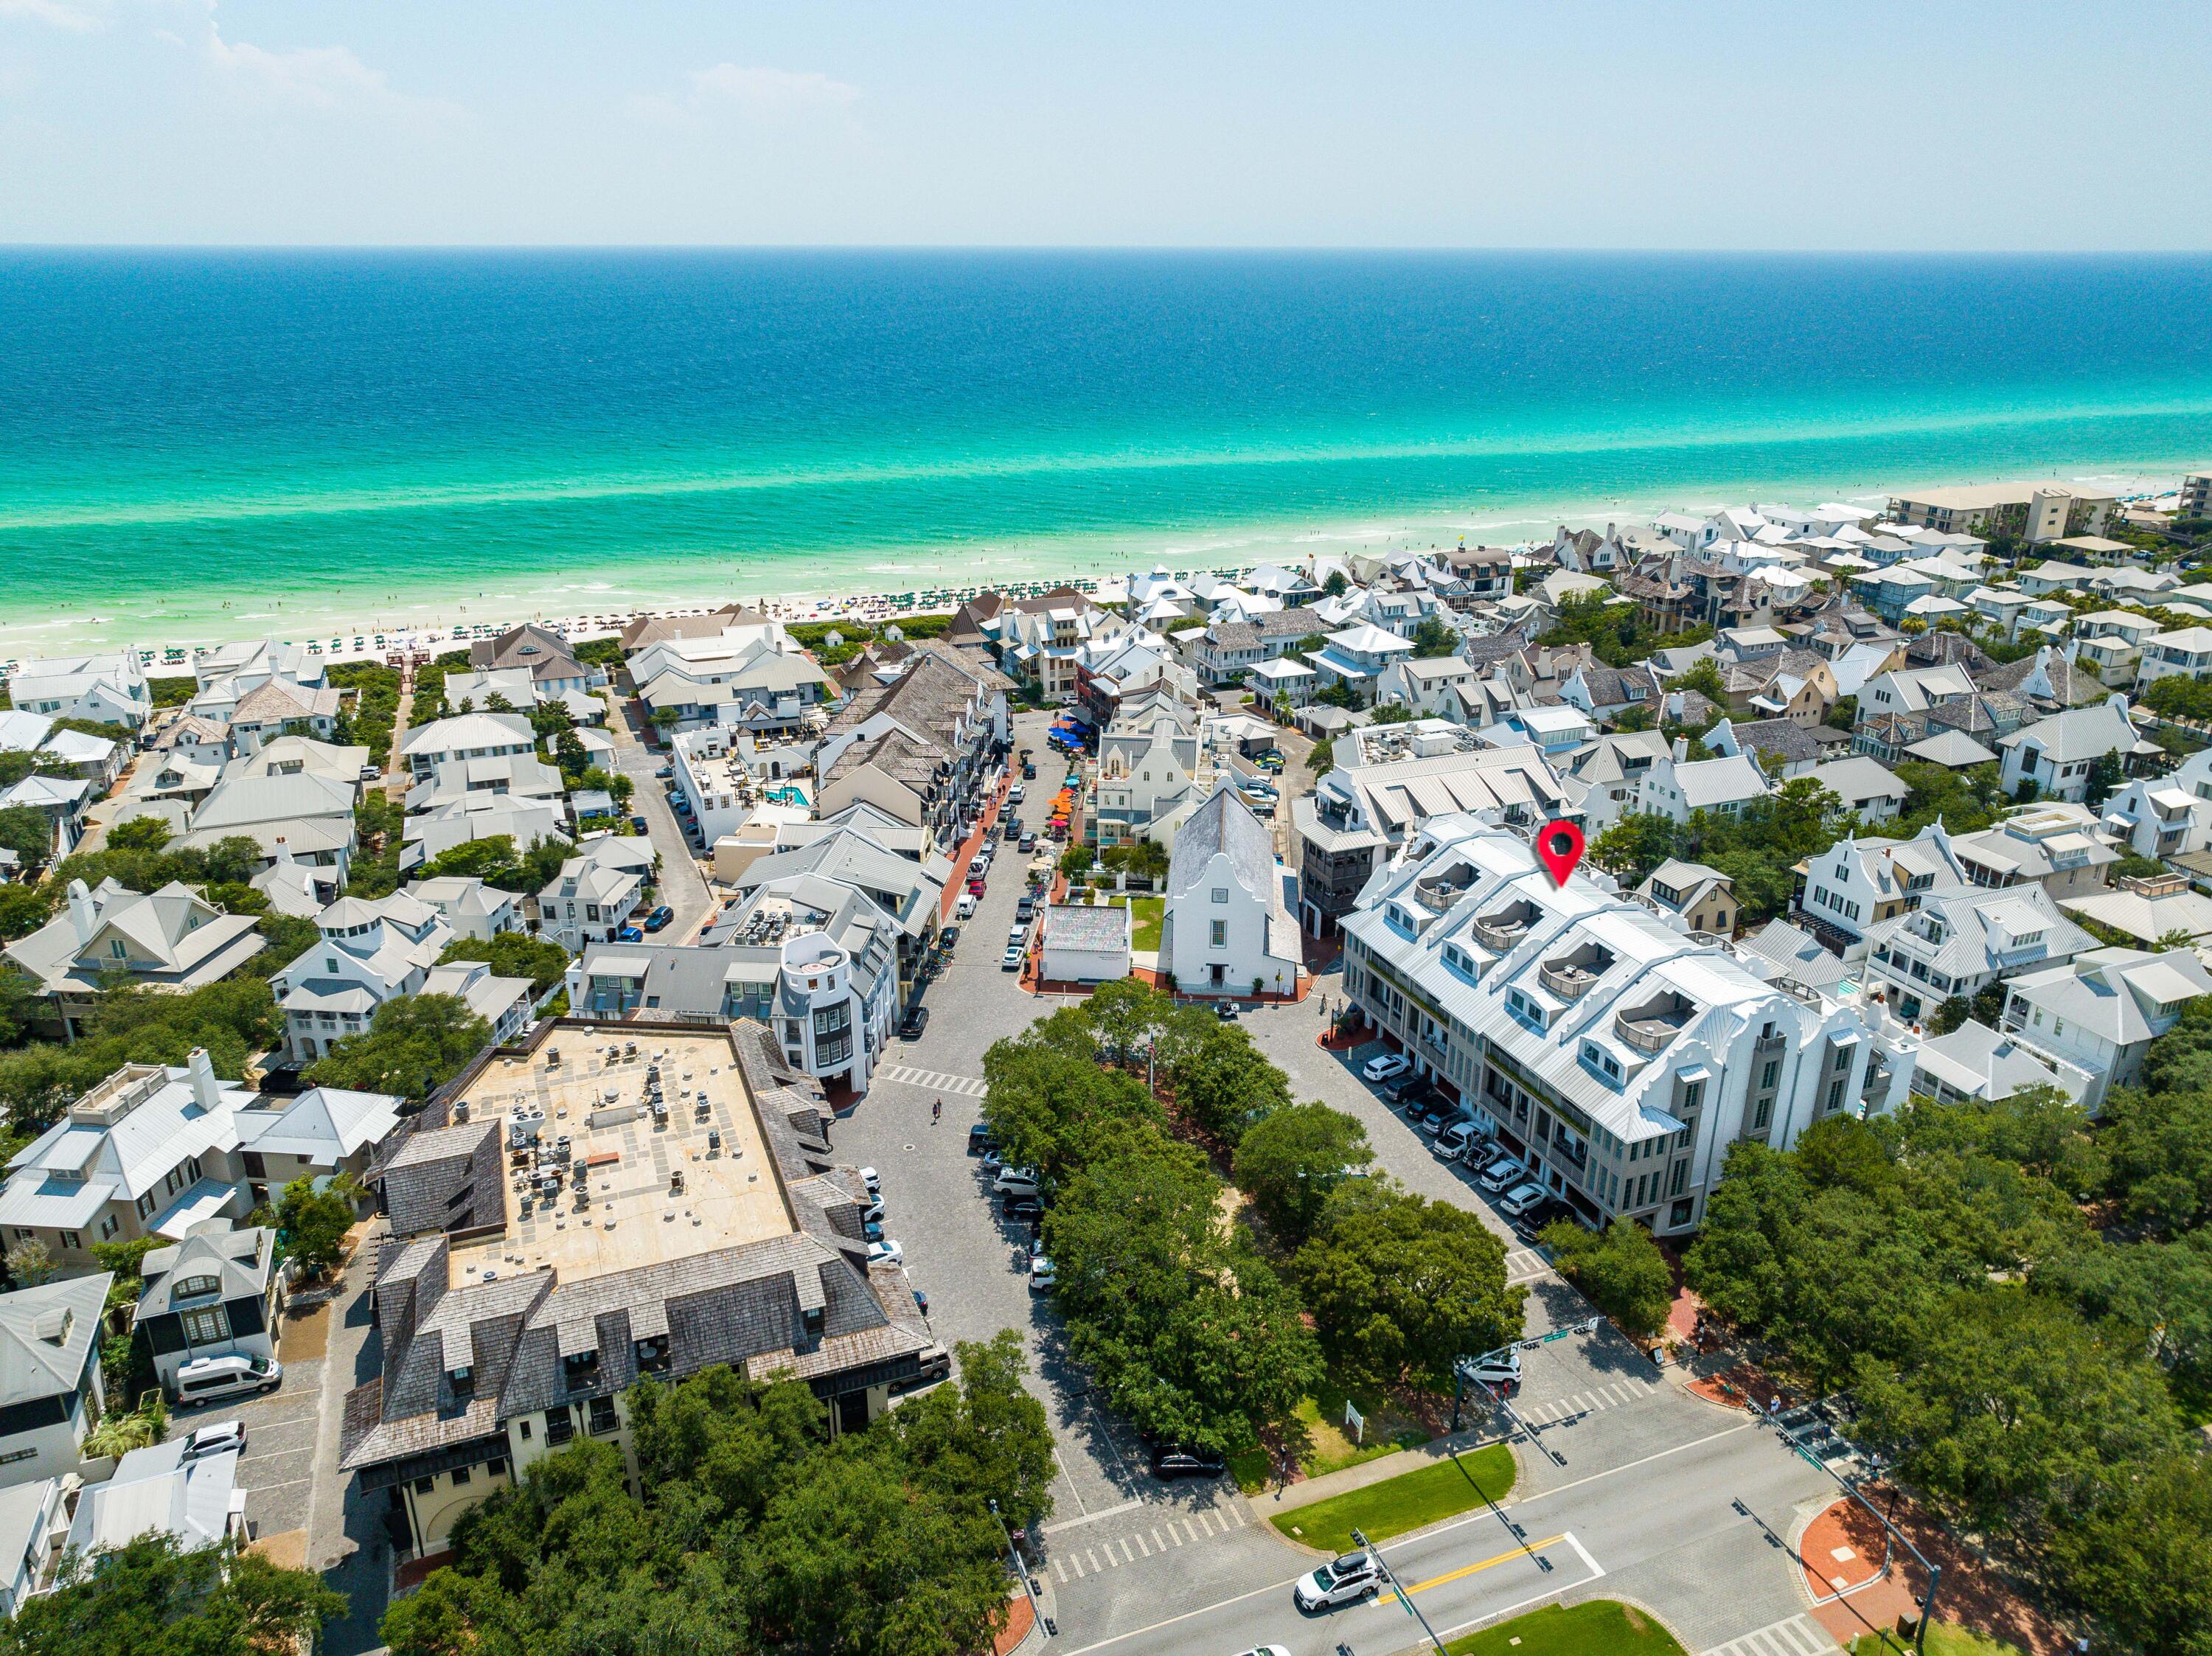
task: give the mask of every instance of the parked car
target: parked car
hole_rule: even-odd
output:
[[[247,1440],[247,1429],[243,1421],[229,1420],[198,1427],[186,1435],[181,1447],[180,1459],[189,1461],[228,1451],[244,1452]]]
[[[994,1180],[994,1189],[1000,1193],[1036,1194],[1038,1189],[1038,1174],[1034,1168],[1001,1168]]]
[[[1407,1067],[1383,1083],[1380,1089],[1387,1099],[1405,1102],[1428,1089],[1427,1079]]]
[[[1005,823],[1001,837],[1006,842],[1018,842],[1024,830],[1018,820],[1009,817]]]
[[[1441,1134],[1447,1125],[1456,1119],[1455,1108],[1438,1099],[1424,1110],[1419,1119],[1419,1125],[1423,1131],[1432,1137]]]
[[[618,941],[624,942],[638,942],[642,941],[644,934],[641,928],[634,925],[626,925],[619,928],[616,935]]]
[[[668,779],[673,777],[673,769],[672,765],[663,765],[656,769],[653,773],[657,779]]]
[[[881,1194],[881,1176],[873,1167],[863,1167],[857,1171],[864,1186],[872,1198],[879,1198]]]
[[[642,835],[649,833],[647,819],[641,815],[631,816],[629,820],[631,827],[635,834]]]
[[[1043,1205],[1040,1198],[1033,1194],[1009,1194],[1004,1199],[1002,1205],[1002,1216],[1007,1220],[1025,1222],[1041,1218],[1043,1211]]]
[[[178,1369],[173,1380],[174,1401],[180,1406],[192,1406],[272,1391],[282,1382],[282,1365],[277,1361],[234,1354],[201,1358],[187,1362]]]
[[[1034,763],[1024,763],[1022,767],[1021,774],[1024,779],[1035,779],[1036,773],[1036,768]]]
[[[1040,1252],[1032,1255],[1030,1269],[1030,1285],[1033,1292],[1050,1291],[1056,1286],[1056,1270],[1051,1259]]]
[[[1504,1156],[1486,1168],[1478,1177],[1478,1182],[1484,1190],[1495,1193],[1504,1192],[1526,1179],[1527,1170],[1518,1160],[1510,1156]]]
[[[868,1244],[866,1258],[869,1265],[902,1265],[903,1253],[902,1245],[895,1240],[879,1240]]]
[[[959,925],[954,925],[943,927],[939,933],[938,942],[939,949],[945,953],[950,954],[958,940],[960,931]]]
[[[1285,756],[1279,749],[1272,749],[1255,757],[1254,763],[1261,768],[1276,772],[1281,772],[1285,767]]]
[[[1432,1149],[1439,1158],[1447,1162],[1456,1161],[1486,1143],[1473,1123],[1461,1122],[1446,1128],[1439,1134]]]
[[[1362,1068],[1362,1077],[1370,1083],[1381,1083],[1405,1073],[1411,1069],[1410,1061],[1401,1053],[1388,1052],[1370,1059]]]
[[[649,913],[644,924],[644,930],[648,932],[656,932],[665,929],[672,923],[673,918],[672,909],[665,905],[657,907]]]
[[[1016,783],[1010,788],[1007,798],[1010,803],[1018,804],[1022,803],[1025,796],[1025,790],[1020,783]]]
[[[1371,1556],[1362,1551],[1340,1556],[1298,1580],[1294,1586],[1294,1603],[1301,1611],[1313,1612],[1377,1596],[1384,1580],[1382,1569]]]
[[[920,1039],[925,1031],[929,1017],[929,1009],[925,1005],[917,1005],[909,1009],[902,1022],[899,1033],[902,1040],[909,1041]]]
[[[1034,918],[1036,911],[1035,900],[1031,895],[1025,894],[1018,899],[1015,913],[1017,920],[1025,927]]]
[[[1036,834],[1031,830],[1024,830],[1018,843],[1018,848],[1023,854],[1029,854],[1035,851],[1036,844]]]
[[[979,1121],[971,1125],[968,1137],[968,1150],[969,1155],[980,1155],[997,1149],[997,1142],[988,1124]]]
[[[1152,1475],[1165,1481],[1194,1477],[1218,1478],[1226,1470],[1226,1459],[1215,1451],[1193,1446],[1169,1445],[1154,1447],[1149,1459]]]
[[[972,918],[981,900],[976,893],[970,891],[964,891],[957,901],[955,912],[957,919],[963,920]]]
[[[1524,1183],[1510,1191],[1500,1198],[1499,1206],[1502,1211],[1510,1217],[1520,1216],[1544,1200],[1544,1190],[1534,1183]]]

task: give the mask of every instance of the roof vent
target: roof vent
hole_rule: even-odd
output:
[[[33,1325],[35,1337],[48,1343],[58,1345],[65,1343],[73,1323],[73,1313],[68,1307],[52,1307],[40,1313]]]

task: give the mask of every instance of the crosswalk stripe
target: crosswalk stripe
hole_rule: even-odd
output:
[[[934,1091],[981,1098],[987,1094],[987,1084],[981,1079],[897,1065],[884,1065],[878,1072],[881,1079]]]
[[[1070,1579],[1066,1565],[1064,1560],[1057,1557],[1054,1560],[1054,1568],[1058,1580],[1062,1584],[1066,1584]]]
[[[1094,1571],[1101,1570],[1103,1567],[1099,1564],[1095,1551],[1086,1550],[1086,1556]]]
[[[1822,1656],[1838,1648],[1826,1629],[1810,1617],[1802,1614],[1753,1631],[1704,1653],[1704,1656]]]
[[[1229,1513],[1237,1527],[1241,1528],[1248,1526],[1249,1521],[1240,1503],[1231,1503],[1228,1509]]]

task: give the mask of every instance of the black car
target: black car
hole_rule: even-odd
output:
[[[1165,1481],[1183,1477],[1219,1477],[1226,1470],[1225,1458],[1215,1451],[1188,1446],[1164,1446],[1152,1451],[1150,1461],[1152,1475]]]
[[[1411,1096],[1427,1092],[1430,1088],[1429,1079],[1416,1071],[1409,1070],[1382,1083],[1381,1090],[1386,1098],[1395,1102],[1403,1102]]]
[[[925,1005],[916,1005],[907,1011],[900,1027],[900,1039],[906,1040],[919,1040],[925,1030],[929,1018],[929,1009]]]
[[[1003,1208],[1004,1217],[1010,1221],[1030,1221],[1042,1217],[1043,1207],[1040,1198],[1034,1195],[1009,1194],[1005,1199]]]
[[[968,1138],[968,1150],[970,1155],[980,1155],[997,1148],[995,1138],[987,1124],[980,1121],[970,1125]]]

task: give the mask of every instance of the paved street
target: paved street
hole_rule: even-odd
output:
[[[1623,1598],[1654,1611],[1697,1652],[1789,1622],[1802,1611],[1783,1545],[1802,1505],[1825,1499],[1819,1477],[1782,1447],[1771,1432],[1741,1416],[1708,1410],[1701,1434],[1670,1447],[1573,1476],[1530,1470],[1527,1494],[1384,1544],[1385,1557],[1443,1637],[1552,1599],[1601,1595]],[[1421,1629],[1392,1598],[1309,1617],[1293,1605],[1290,1587],[1319,1560],[1278,1547],[1252,1553],[1249,1568],[1194,1580],[1180,1552],[1159,1557],[1140,1587],[1119,1594],[1103,1624],[1088,1586],[1115,1580],[1115,1572],[1055,1588],[1070,1656],[1184,1656],[1188,1653],[1243,1651],[1261,1641],[1281,1644],[1295,1656],[1331,1656],[1340,1641],[1365,1656],[1415,1648]],[[1127,1617],[1132,1598],[1143,1613]]]
[[[645,747],[634,724],[638,704],[616,692],[609,694],[611,711],[607,727],[614,743],[617,767],[635,784],[629,813],[645,817],[649,838],[660,859],[660,901],[673,911],[672,923],[656,940],[671,943],[690,942],[712,910],[713,900],[705,878],[671,806],[663,784],[653,774],[665,761],[656,751]]]

